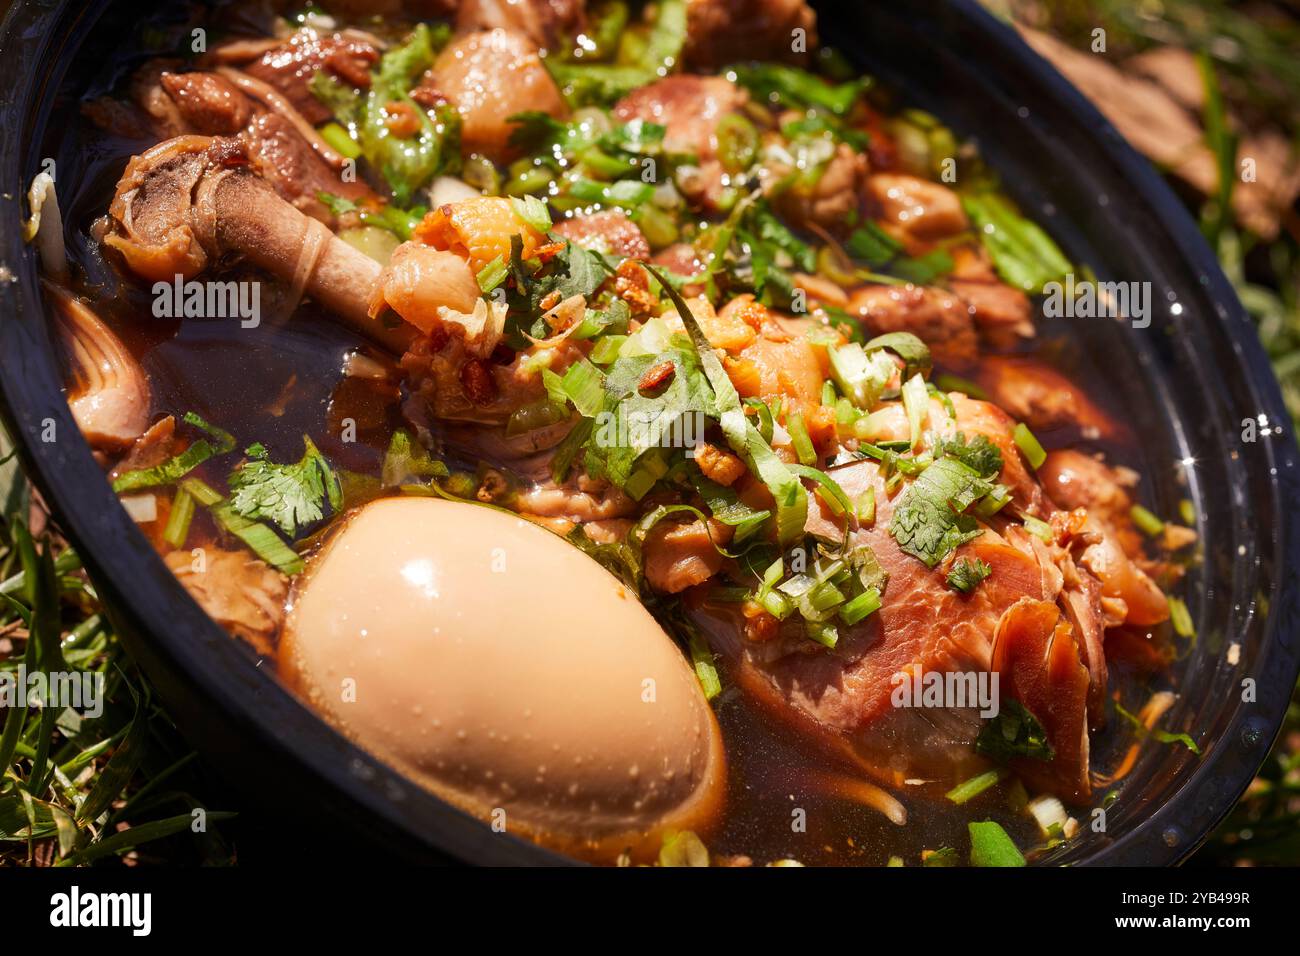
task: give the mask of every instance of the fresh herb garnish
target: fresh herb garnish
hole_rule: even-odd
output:
[[[231,507],[235,513],[249,520],[268,520],[292,538],[300,526],[309,525],[323,518],[325,504],[338,511],[342,504],[341,486],[328,463],[309,437],[304,436],[305,451],[298,463],[278,464],[270,460],[267,450],[259,443],[251,446],[245,451],[250,458],[230,475],[229,484],[232,492]]]
[[[953,438],[941,439],[935,454],[955,459],[966,465],[983,478],[990,479],[999,474],[1003,467],[1003,459],[1000,449],[983,434],[978,434],[972,439],[968,441],[962,432],[958,432]]]
[[[962,558],[956,562],[947,577],[947,585],[954,590],[964,594],[969,594],[984,580],[993,572],[989,564],[978,558],[973,560]]]
[[[714,394],[721,428],[733,450],[744,459],[748,467],[767,487],[775,499],[778,540],[785,545],[802,535],[807,516],[807,494],[801,483],[789,470],[745,416],[739,395],[704,333],[684,299],[654,268],[647,266],[647,270],[664,286],[664,290],[676,308],[685,327]]]
[[[410,92],[433,62],[436,48],[444,44],[451,34],[446,26],[435,28],[421,22],[404,43],[385,52],[372,74],[369,91],[363,94],[352,89],[324,70],[318,71],[308,85],[314,95],[332,111],[340,124],[354,137],[365,160],[386,179],[397,207],[408,206],[416,192],[441,173],[456,173],[461,163],[459,112],[448,104],[437,107],[433,116],[411,98]],[[401,108],[417,121],[418,128],[414,136],[397,136],[389,126],[389,108]]]
[[[890,523],[890,530],[902,551],[920,559],[931,569],[957,547],[981,535],[983,531],[973,516],[964,513],[969,506],[992,491],[992,485],[964,463],[950,458],[943,458],[926,467],[900,496]]]
[[[230,452],[235,446],[235,439],[228,432],[211,425],[193,412],[185,412],[182,421],[205,432],[213,441],[203,438],[198,439],[183,452],[157,466],[126,472],[113,481],[112,487],[115,492],[121,493],[175,483],[183,478],[200,465],[212,458]]]
[[[223,530],[240,540],[262,560],[286,575],[294,575],[302,572],[306,566],[303,560],[267,525],[239,514],[228,500],[201,480],[190,478],[182,482],[182,489],[192,496],[198,503],[209,509],[214,519]]]
[[[831,84],[815,74],[790,66],[772,63],[759,64],[742,64],[731,67],[723,73],[734,75],[735,82],[749,90],[756,100],[797,110],[817,109],[827,111],[832,117],[842,117],[849,113],[861,97],[873,84],[872,77],[863,77],[838,84]]]
[[[1051,761],[1055,755],[1044,728],[1037,718],[1019,702],[1012,698],[1003,697],[998,714],[986,722],[976,741],[976,752],[1003,762],[1020,757],[1026,757],[1043,761]]]
[[[1040,292],[1047,283],[1061,280],[1072,271],[1072,265],[1053,241],[1037,224],[1017,214],[1005,200],[991,192],[962,196],[963,207],[975,226],[981,242],[990,255],[998,273],[1008,284],[1029,292]]]
[[[1114,705],[1117,713],[1128,723],[1132,726],[1140,738],[1150,737],[1164,744],[1180,743],[1194,754],[1200,755],[1200,749],[1191,736],[1185,733],[1174,733],[1155,728],[1148,728],[1139,717],[1126,710],[1119,702],[1115,700]]]

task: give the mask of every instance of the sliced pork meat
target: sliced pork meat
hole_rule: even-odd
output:
[[[718,150],[717,126],[723,117],[742,108],[748,100],[747,92],[724,77],[680,74],[664,78],[633,91],[616,104],[613,111],[616,118],[624,122],[637,119],[665,126],[664,148],[669,152],[696,156],[702,163],[715,158]]]
[[[622,210],[608,210],[563,221],[557,224],[553,232],[585,248],[615,257],[642,260],[649,259],[651,250],[640,228]]]
[[[900,239],[914,246],[959,234],[970,227],[958,195],[944,185],[909,175],[894,173],[873,173],[867,180],[868,194],[875,205],[885,226]]]
[[[334,223],[334,216],[319,198],[320,193],[329,193],[353,202],[376,201],[376,194],[360,179],[346,180],[302,139],[293,125],[275,113],[259,113],[240,136],[247,145],[250,161],[279,194],[307,214],[326,223]]]
[[[1090,797],[1088,725],[1085,716],[1089,680],[1072,627],[1055,604],[1026,597],[1016,602],[1000,619],[993,642],[992,667],[999,674],[1002,693],[1022,704],[1041,722],[1055,756],[1049,761],[1024,756],[1013,761],[1016,770],[1029,785],[1056,793],[1062,799],[1078,805]]]
[[[866,156],[856,152],[846,144],[839,144],[832,157],[813,184],[806,188],[786,188],[772,198],[777,211],[793,225],[806,230],[820,229],[841,233],[860,210],[869,164]],[[786,177],[775,177],[782,182]]]
[[[676,594],[708,580],[722,568],[723,556],[719,550],[729,542],[731,529],[720,522],[712,519],[681,523],[661,522],[649,531],[643,546],[645,576],[649,585],[657,591],[668,594]]]
[[[926,343],[940,360],[955,364],[965,364],[975,357],[978,344],[972,309],[955,294],[933,287],[871,285],[858,288],[850,297],[847,310],[861,320],[865,328],[873,334],[901,331],[911,332]]]
[[[463,33],[501,28],[525,37],[537,48],[557,50],[561,41],[572,38],[581,31],[585,23],[585,0],[460,0],[456,20],[457,31]]]
[[[370,70],[379,59],[380,51],[373,37],[359,31],[324,34],[314,29],[306,28],[294,33],[286,40],[247,59],[240,55],[247,47],[229,46],[215,51],[212,58],[216,63],[238,65],[243,72],[268,84],[282,94],[310,123],[318,124],[332,118],[330,110],[311,92],[310,85],[314,76],[321,71],[338,78],[348,86],[364,89],[370,85]]]
[[[182,121],[183,129],[177,129],[175,133],[190,132],[208,135],[235,135],[245,128],[252,119],[255,108],[254,103],[228,79],[218,74],[209,72],[164,72],[158,77],[162,89],[172,100],[178,118]]]
[[[1006,346],[1014,343],[1017,338],[1030,338],[1034,333],[1030,300],[1024,293],[1000,282],[977,282],[953,279],[949,284],[951,291],[970,307],[977,328],[989,343],[998,346]]]
[[[678,180],[690,201],[712,208],[717,203],[723,187],[724,171],[717,157],[719,145],[717,133],[719,124],[724,117],[741,109],[748,100],[747,92],[723,76],[671,75],[634,91],[615,104],[613,116],[624,123],[637,119],[665,126],[664,148],[671,153],[694,156],[700,169],[696,176]]]
[[[901,551],[889,530],[893,507],[876,463],[864,461],[829,470],[852,500],[874,488],[877,510],[874,525],[853,531],[852,544],[870,546],[888,577],[881,610],[854,627],[841,627],[837,647],[826,651],[808,640],[799,624],[783,624],[776,637],[757,642],[734,611],[708,607],[696,616],[741,683],[778,716],[808,730],[830,747],[847,748],[880,776],[893,771],[908,776],[942,772],[929,755],[904,745],[899,735],[918,734],[942,715],[920,708],[897,709],[890,699],[898,683],[894,675],[955,671],[984,672],[990,667],[994,633],[1003,614],[1021,599],[1047,600],[1039,558],[990,531],[958,549],[953,557],[984,560],[993,572],[973,593],[963,596],[945,585],[945,575]],[[829,515],[814,507],[808,530],[835,538],[842,532]],[[977,721],[958,720],[951,731],[973,735],[978,730]]]
[[[1113,438],[1120,430],[1116,423],[1076,384],[1065,375],[1040,361],[1018,356],[995,356],[984,356],[972,372],[973,377],[995,402],[1037,432],[1044,432],[1059,428],[1078,428],[1086,439]],[[1066,508],[1081,506],[1062,499],[1059,504]]]
[[[1072,449],[1050,451],[1038,474],[1049,496],[1059,506],[1066,509],[1085,508],[1093,518],[1104,523],[1129,557],[1138,558],[1142,556],[1142,537],[1132,523],[1131,512],[1134,502],[1132,492],[1138,483],[1138,475],[1127,468],[1112,468],[1099,456]]]
[[[1049,496],[1062,507],[1086,509],[1088,517],[1077,561],[1100,580],[1103,603],[1108,604],[1112,624],[1124,623],[1139,627],[1148,627],[1168,619],[1169,609],[1165,595],[1141,566],[1144,560],[1142,537],[1133,524],[1130,514],[1133,502],[1130,491],[1136,485],[1136,475],[1124,469],[1112,469],[1098,458],[1075,450],[1052,451],[1038,473]]]
[[[249,643],[257,652],[268,655],[274,653],[276,636],[283,618],[288,586],[285,577],[246,551],[233,551],[215,547],[206,547],[195,551],[175,551],[165,556],[165,562],[186,589],[217,624]]]
[[[710,71],[741,61],[768,60],[803,62],[817,46],[816,14],[805,0],[687,0],[687,45],[684,55],[688,68]]]

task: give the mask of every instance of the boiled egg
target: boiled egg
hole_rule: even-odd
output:
[[[584,553],[528,521],[493,509],[420,496],[378,500],[351,514],[310,562],[292,597],[279,657],[286,677],[318,712],[355,742],[444,799],[504,831],[586,858],[608,860],[627,849],[642,857],[656,852],[667,830],[706,829],[721,809],[726,764],[718,724],[686,658],[631,592]]]

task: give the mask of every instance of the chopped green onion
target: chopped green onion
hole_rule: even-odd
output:
[[[1190,527],[1195,526],[1197,517],[1194,503],[1189,499],[1183,498],[1179,504],[1179,512],[1182,519],[1185,524]]]
[[[775,503],[778,542],[784,546],[802,536],[807,517],[807,494],[801,483],[789,470],[745,416],[739,395],[695,317],[679,292],[652,266],[644,266],[660,283],[678,313],[698,355],[706,377],[713,389],[722,430],[733,450],[744,458],[747,465],[772,493]]]
[[[163,535],[163,539],[174,548],[179,549],[183,547],[188,535],[196,505],[194,497],[183,487],[177,490]]]
[[[828,580],[815,586],[806,595],[807,605],[814,611],[816,616],[833,609],[845,603],[847,597]]]
[[[793,612],[794,606],[790,600],[776,590],[771,590],[759,597],[758,601],[766,611],[779,620],[784,620]]]
[[[838,630],[833,624],[811,620],[806,622],[806,633],[811,639],[824,646],[832,649],[838,644]]]
[[[606,184],[587,179],[577,179],[569,186],[569,195],[585,202],[599,203],[603,205],[634,209],[648,202],[654,196],[654,186],[637,180],[621,180],[612,184]]]
[[[1185,638],[1195,637],[1196,633],[1194,625],[1189,609],[1183,600],[1174,596],[1168,596],[1167,600],[1170,612],[1171,624],[1178,635]]]
[[[910,426],[910,437],[909,448],[915,448],[920,441],[923,423],[928,415],[929,407],[929,396],[924,379],[919,374],[915,374],[902,385],[902,398]]]
[[[485,295],[491,293],[503,283],[509,274],[509,269],[503,256],[499,255],[477,272],[477,281],[480,289]]]
[[[1140,530],[1149,536],[1153,537],[1162,533],[1165,528],[1165,523],[1153,513],[1141,505],[1133,505],[1130,511],[1131,518]]]
[[[1028,292],[1038,292],[1049,282],[1062,278],[1074,268],[1053,241],[1038,225],[1018,215],[1004,199],[991,193],[962,196],[963,207],[974,224],[981,243],[990,255],[1000,276],[1009,284]]]
[[[980,774],[961,783],[946,793],[945,797],[955,804],[960,805],[964,804],[996,784],[1007,775],[1005,769],[998,768]]]
[[[715,132],[717,143],[716,153],[725,171],[733,175],[744,172],[755,162],[760,144],[758,132],[751,122],[739,113],[729,113],[716,125]]]
[[[800,463],[805,466],[810,466],[816,463],[817,456],[801,414],[796,412],[787,419],[786,428],[791,437],[793,447]]]
[[[1055,536],[1049,523],[1030,515],[1025,515],[1023,518],[1023,523],[1026,530],[1043,540],[1049,543],[1055,540]]]
[[[1046,453],[1042,446],[1027,426],[1019,422],[1014,429],[1013,436],[1016,444],[1028,461],[1032,468],[1036,470],[1042,466],[1046,458]]]
[[[721,692],[721,683],[712,653],[701,635],[696,631],[692,630],[689,641],[689,646],[693,667],[706,699],[711,700]]]
[[[267,525],[241,517],[226,499],[200,479],[185,479],[181,487],[201,504],[209,509],[220,526],[229,533],[238,538],[259,557],[283,573],[293,575],[300,573],[305,567],[303,560]]]
[[[745,400],[745,404],[755,409],[759,419],[758,431],[765,442],[771,443],[774,432],[774,418],[771,409],[763,400],[756,398],[749,398]]]
[[[763,577],[763,582],[764,586],[770,588],[776,585],[784,573],[784,566],[782,558],[777,558],[765,571]]]
[[[875,491],[874,486],[869,486],[859,498],[856,504],[856,512],[860,523],[866,525],[874,524],[876,511]]]
[[[836,517],[855,512],[853,504],[839,484],[826,473],[818,469],[803,465],[788,465],[789,470],[799,477],[813,480],[820,486],[819,495],[826,503]]]
[[[1022,867],[1026,865],[1025,859],[1001,825],[993,821],[969,822],[968,827],[971,840],[971,865],[978,867]]]
[[[935,381],[939,388],[946,392],[957,391],[975,399],[987,401],[989,396],[986,392],[975,383],[963,378],[947,373],[943,373],[936,376]]]
[[[957,851],[951,847],[943,847],[937,850],[923,853],[922,867],[959,867],[960,863]]]
[[[975,513],[979,518],[988,519],[1005,507],[1012,499],[1012,494],[1006,486],[998,484],[976,505]]]
[[[877,611],[881,606],[881,595],[877,589],[872,588],[853,598],[839,608],[837,613],[844,624],[851,627]]]
[[[328,122],[318,130],[324,142],[346,159],[355,159],[361,156],[361,148],[344,127],[335,122]]]
[[[913,333],[900,331],[882,334],[868,341],[864,347],[868,352],[880,349],[892,351],[904,360],[903,378],[909,378],[915,374],[920,374],[924,377],[930,373],[932,366],[932,357],[929,349],[922,340]]]
[[[120,493],[155,486],[170,484],[181,479],[216,454],[215,449],[204,439],[199,439],[191,445],[182,453],[156,466],[149,468],[126,472],[115,479],[112,486],[114,491]]]
[[[560,404],[548,398],[544,398],[514,410],[507,421],[505,431],[506,437],[513,437],[553,425],[563,421],[572,416],[566,404]]]
[[[561,377],[548,369],[543,370],[543,380],[552,401],[559,403],[572,402],[575,409],[585,418],[594,418],[605,408],[606,396],[604,388],[605,375],[588,360],[580,358]]]
[[[678,227],[672,215],[651,203],[644,203],[636,209],[633,218],[653,250],[663,249],[677,242],[681,236]]]
[[[828,351],[832,379],[841,393],[857,407],[865,411],[875,404],[896,370],[893,362],[880,351],[870,356],[860,344],[851,342]]]
[[[516,215],[519,219],[539,233],[546,234],[552,227],[552,219],[545,203],[533,196],[527,195],[521,198],[512,196],[511,201]]]
[[[187,412],[183,417],[183,421],[208,433],[215,441],[215,445],[204,439],[197,440],[182,453],[154,467],[127,472],[119,476],[112,485],[114,491],[119,493],[177,482],[210,458],[227,453],[235,447],[236,441],[230,433],[209,424],[193,412]]]
[[[621,347],[628,339],[627,335],[611,334],[600,337],[595,342],[589,357],[591,361],[599,365],[604,365],[614,362],[619,356]]]

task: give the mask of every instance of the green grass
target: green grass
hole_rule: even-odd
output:
[[[31,513],[31,493],[11,454],[0,461],[0,666],[15,705],[0,708],[0,865],[55,866],[161,861],[219,865],[233,861],[233,852],[220,833],[220,823],[233,814],[210,811],[191,790],[198,778],[195,761],[120,645],[76,554],[53,532],[34,537],[26,524]],[[94,697],[82,697],[82,707],[40,706],[35,693],[17,695],[19,677],[29,688],[34,674],[74,676]]]

